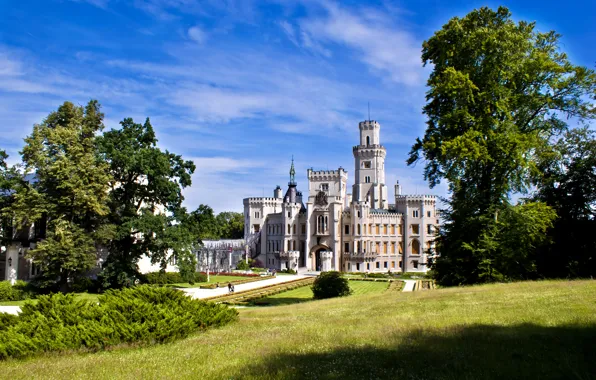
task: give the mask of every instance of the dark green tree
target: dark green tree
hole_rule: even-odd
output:
[[[232,212],[220,212],[216,217],[216,223],[218,227],[219,231],[219,239],[242,239],[244,235],[244,217],[242,213]]]
[[[596,75],[593,70],[571,64],[559,47],[559,35],[554,32],[542,33],[535,31],[535,24],[522,21],[515,24],[508,9],[500,7],[497,11],[486,8],[475,10],[462,18],[454,17],[423,44],[422,58],[424,63],[434,65],[428,81],[427,103],[423,110],[428,120],[425,135],[413,145],[408,161],[410,165],[425,158],[425,177],[432,187],[447,179],[451,196],[444,218],[446,223],[437,240],[439,256],[434,264],[438,280],[444,285],[466,284],[489,280],[486,271],[486,252],[491,252],[491,265],[504,260],[505,250],[492,239],[490,231],[497,227],[499,213],[509,213],[510,195],[514,192],[525,193],[538,170],[535,152],[549,144],[549,138],[567,128],[566,118],[572,117],[580,120],[595,119],[596,111],[588,97],[596,94]],[[500,273],[505,278],[520,278],[519,273]],[[541,205],[532,210],[541,210],[546,218],[551,213]],[[538,246],[542,228],[531,239]],[[523,267],[533,267],[528,262]],[[522,208],[515,211],[530,211]]]
[[[103,115],[98,102],[93,100],[83,107],[66,102],[53,112],[40,124],[35,125],[32,134],[26,138],[22,153],[25,175],[34,175],[34,180],[22,181],[16,189],[8,212],[17,225],[47,222],[47,239],[38,244],[37,248],[29,251],[29,256],[42,270],[42,282],[48,285],[57,281],[62,289],[66,288],[69,279],[92,268],[96,260],[96,243],[102,242],[107,236],[103,218],[109,211],[107,206],[108,186],[111,179],[107,164],[98,157],[96,149],[96,133],[103,129]]]
[[[565,135],[558,139],[551,149],[541,152],[539,161],[540,175],[536,183],[538,190],[536,199],[544,202],[556,210],[558,217],[553,228],[549,232],[554,244],[543,249],[538,263],[541,274],[550,277],[588,277],[596,275],[596,208],[596,132],[587,128],[569,130]]]
[[[107,218],[110,224],[116,226],[115,236],[108,245],[110,254],[102,272],[102,277],[105,287],[118,287],[130,285],[137,276],[137,262],[144,255],[149,256],[153,263],[158,263],[164,268],[171,257],[187,257],[196,238],[189,227],[186,211],[181,205],[183,200],[182,189],[191,185],[191,176],[195,169],[194,162],[183,160],[181,156],[160,149],[157,145],[157,139],[149,119],[143,124],[135,123],[130,117],[121,122],[122,129],[108,131],[98,138],[100,154],[109,165],[109,171],[113,178],[110,184],[109,199],[110,212]]]
[[[190,213],[189,217],[189,221],[195,234],[200,241],[205,240],[215,240],[220,238],[220,226],[212,208],[207,205],[201,204],[196,210]]]

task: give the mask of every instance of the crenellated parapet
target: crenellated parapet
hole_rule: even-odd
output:
[[[347,172],[341,167],[337,170],[313,170],[312,168],[307,170],[307,176],[308,180],[312,182],[323,181],[329,181],[338,180],[342,179],[347,180]]]
[[[397,195],[395,198],[396,204],[419,203],[423,203],[429,205],[436,204],[436,195]]]

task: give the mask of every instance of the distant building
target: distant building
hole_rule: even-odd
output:
[[[439,222],[435,209],[436,199],[434,195],[402,195],[399,182],[394,186],[395,200],[393,204],[389,204],[384,165],[386,148],[380,144],[380,123],[370,120],[359,123],[360,141],[353,149],[355,164],[355,182],[352,188],[352,195],[347,193],[348,172],[341,167],[336,170],[307,170],[309,196],[305,204],[302,193],[296,187],[294,163],[292,159],[288,188],[284,196],[279,186],[274,189],[273,197],[254,197],[244,199],[245,237],[253,258],[258,259],[270,268],[281,269],[289,268],[301,271],[321,271],[336,270],[348,272],[427,272],[429,251],[433,246],[435,229]]]

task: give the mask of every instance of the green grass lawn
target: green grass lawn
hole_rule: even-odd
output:
[[[188,283],[181,283],[171,284],[172,287],[187,288],[198,287],[202,285],[219,282],[225,285],[230,281],[247,279],[254,277],[240,276],[216,275],[210,275],[210,278],[208,282],[194,283],[196,284],[191,285]]]
[[[313,293],[310,286],[306,286],[291,290],[260,299],[255,301],[255,305],[264,305],[273,306],[286,305],[314,300],[313,299]],[[374,282],[354,281],[350,281],[349,284],[353,292],[353,295],[360,295],[384,291],[388,288],[389,282]]]
[[[123,347],[97,353],[62,353],[22,360],[0,362],[0,374],[7,379],[53,378],[134,379],[140,378],[181,379],[367,379],[381,378],[402,379],[594,379],[596,372],[596,281],[542,281],[454,288],[415,292],[372,292],[364,296],[355,296],[275,307],[241,309],[238,322],[172,343],[147,347]]]
[[[83,293],[74,293],[75,297],[78,298],[82,299],[86,299],[93,302],[97,302],[98,300],[98,294]],[[25,302],[29,301],[35,303],[38,301],[35,299],[30,299],[32,300],[18,301],[8,301],[0,302],[0,306],[22,306]]]

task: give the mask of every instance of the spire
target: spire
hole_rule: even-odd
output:
[[[290,170],[289,175],[290,173],[290,184],[295,184],[295,172],[294,163],[293,154],[292,156],[292,161]]]

